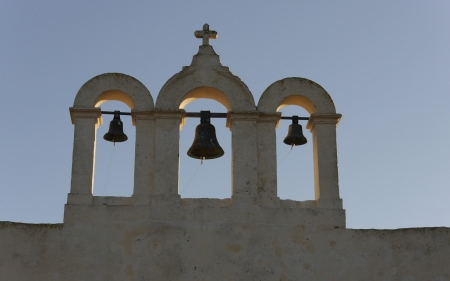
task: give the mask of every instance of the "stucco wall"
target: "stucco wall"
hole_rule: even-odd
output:
[[[0,222],[0,280],[254,280],[450,280],[450,228],[425,228],[390,230],[355,230],[322,226],[303,220],[301,216],[317,215],[316,210],[284,208],[280,214],[271,208],[247,209],[208,207],[176,206],[165,211],[147,206],[72,206],[66,205],[66,223],[53,225],[43,224],[36,225]]]

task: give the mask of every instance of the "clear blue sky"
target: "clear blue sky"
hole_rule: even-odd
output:
[[[265,88],[279,79],[296,76],[311,79],[325,88],[333,98],[338,112],[343,115],[338,131],[338,149],[340,192],[347,214],[347,227],[352,228],[391,228],[433,226],[450,226],[450,123],[450,1],[301,1],[132,1],[5,1],[0,1],[0,115],[1,125],[0,150],[0,220],[37,223],[46,222],[53,223],[62,222],[64,206],[70,187],[73,128],[68,114],[78,89],[93,76],[108,72],[121,72],[137,78],[151,91],[154,101],[164,83],[184,66],[189,65],[201,42],[192,33],[207,22],[220,38],[211,41],[223,64],[246,83],[257,102]],[[230,132],[221,120],[213,120],[226,155],[218,160],[205,162],[186,188],[187,183],[200,163],[186,156],[198,120],[190,119],[181,133],[180,146],[181,165],[180,188],[184,190],[182,197],[230,197]],[[95,195],[131,196],[133,181],[134,130],[128,117],[122,117],[130,141],[114,146],[101,140],[111,118],[105,115],[104,124],[98,131]],[[305,201],[313,198],[312,149],[310,143],[293,150],[279,166],[279,197]],[[225,108],[216,102],[199,100],[188,105],[187,111],[207,110],[224,112]],[[281,143],[290,122],[284,121],[277,130],[279,162],[289,151],[289,147]],[[101,105],[104,110],[129,110],[126,106],[115,101]],[[306,110],[293,106],[282,109],[284,115],[306,115]],[[306,137],[311,140],[310,132],[305,130]]]

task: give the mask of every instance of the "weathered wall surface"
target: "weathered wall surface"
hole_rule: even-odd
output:
[[[230,208],[180,206],[164,210],[143,206],[72,206],[66,205],[66,223],[54,225],[37,225],[2,222],[0,226],[0,280],[212,280],[440,280],[450,280],[450,228],[425,228],[390,230],[355,230],[313,225],[300,217],[312,215],[318,210],[285,208],[282,212],[285,218],[274,209],[265,208],[250,210]]]

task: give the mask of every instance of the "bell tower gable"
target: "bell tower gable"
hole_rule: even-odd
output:
[[[193,58],[191,65],[183,67],[181,71],[170,78],[165,84],[160,91],[156,103],[156,109],[169,109],[173,110],[183,108],[190,101],[194,98],[209,98],[217,101],[221,103],[230,111],[256,111],[254,98],[246,85],[241,79],[230,72],[228,67],[224,66],[220,63],[219,56],[215,53],[213,48],[209,43],[209,39],[217,39],[217,32],[209,30],[209,25],[205,24],[203,30],[194,32],[197,38],[203,38],[203,45],[199,46],[199,51]],[[211,89],[214,89],[221,92],[220,94]]]

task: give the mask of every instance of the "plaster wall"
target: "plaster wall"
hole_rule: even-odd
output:
[[[161,210],[144,206],[67,206],[65,212],[77,217],[78,222],[52,225],[41,224],[37,225],[1,222],[0,230],[0,280],[211,280],[436,280],[441,281],[450,280],[449,258],[450,254],[450,228],[428,228],[385,230],[359,230],[314,226],[301,218],[312,210],[285,208],[280,212],[267,208],[248,210],[225,207],[211,207],[179,206],[171,210]]]

